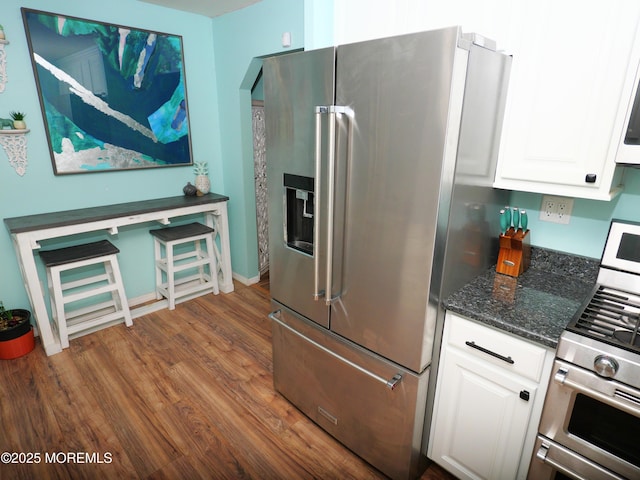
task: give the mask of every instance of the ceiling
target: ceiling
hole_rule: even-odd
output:
[[[198,14],[213,18],[233,11],[238,10],[261,1],[262,0],[172,0],[141,0],[139,1]]]

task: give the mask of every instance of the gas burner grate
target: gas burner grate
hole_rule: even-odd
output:
[[[640,349],[640,297],[604,286],[600,286],[575,322],[574,327],[577,332],[603,339],[617,344],[621,344],[627,348]]]

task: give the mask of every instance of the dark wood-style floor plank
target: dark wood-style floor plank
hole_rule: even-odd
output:
[[[236,283],[233,294],[207,295],[178,305],[174,311],[164,310],[134,320],[133,328],[119,325],[71,341],[70,349],[48,358],[40,345],[24,358],[0,362],[0,451],[39,455],[39,463],[0,464],[0,479],[205,479],[385,479],[384,475],[349,451],[297,410],[273,389],[271,342],[270,305],[267,280],[250,288]],[[421,480],[447,480],[454,478],[433,464]]]

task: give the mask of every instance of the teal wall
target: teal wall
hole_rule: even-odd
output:
[[[217,105],[217,94],[211,19],[132,0],[110,0],[106,2],[79,0],[2,0],[0,19],[10,44],[5,47],[8,81],[4,92],[0,94],[0,117],[7,117],[10,110],[27,111],[28,168],[25,175],[20,178],[10,166],[5,151],[0,148],[0,218],[148,199],[182,194],[182,187],[194,177],[192,167],[177,167],[160,169],[58,176],[53,175],[40,107],[21,16],[20,7],[24,7],[141,28],[182,35],[186,70],[192,145],[194,160],[205,160],[211,163],[213,191],[226,194],[222,176]],[[132,298],[153,292],[153,246],[144,225],[140,228],[126,228],[110,239],[121,248],[120,261],[128,295]],[[9,234],[2,225],[0,229],[0,299],[10,308],[30,308],[22,282]],[[108,238],[105,232],[84,238]]]
[[[232,250],[233,271],[247,279],[258,279],[258,256],[252,132],[251,123],[251,89],[261,70],[262,57],[301,48],[304,40],[303,33],[304,1],[296,0],[263,0],[252,6],[215,18],[213,24],[216,76],[219,103],[218,110],[220,121],[220,145],[225,189],[225,193],[230,197],[229,208],[231,237],[233,241]],[[291,45],[288,49],[281,46],[282,32],[291,32]]]
[[[11,110],[25,110],[29,127],[27,172],[22,178],[11,168],[4,150],[0,149],[0,178],[5,181],[0,191],[0,218],[148,199],[182,194],[182,187],[195,176],[191,167],[59,176],[53,175],[20,9],[24,7],[180,35],[183,39],[192,145],[194,160],[209,162],[212,191],[230,196],[229,218],[233,272],[241,278],[251,279],[257,275],[257,251],[251,129],[250,90],[261,68],[259,57],[289,50],[281,47],[281,34],[286,31],[291,32],[293,50],[303,45],[304,2],[297,0],[264,0],[250,7],[214,19],[132,0],[113,0],[103,4],[81,0],[3,0],[0,19],[10,44],[6,46],[8,83],[0,98],[0,117],[6,117]],[[132,298],[149,294],[154,288],[152,248],[146,226],[122,229],[118,235],[108,238],[121,248],[120,261],[128,295]],[[12,308],[29,307],[8,231],[0,228],[0,261],[3,273],[0,277],[0,300]],[[72,239],[76,241],[106,238],[103,232]],[[69,244],[69,238],[42,245],[51,248]]]
[[[599,259],[603,250],[611,219],[615,218],[640,222],[640,169],[626,168],[624,174],[624,181],[625,187],[623,193],[610,202],[591,200],[575,199],[570,221],[568,225],[555,224],[538,220],[543,195],[521,192],[512,192],[510,201],[512,206],[516,206],[528,211],[531,240],[533,245]]]
[[[334,30],[334,4],[335,0],[304,0],[304,41],[305,49],[309,50],[332,46],[336,44]]]

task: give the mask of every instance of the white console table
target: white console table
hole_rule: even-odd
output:
[[[213,193],[200,196],[180,196],[56,212],[3,219],[11,235],[27,292],[37,324],[42,343],[48,356],[61,351],[60,342],[52,328],[36,266],[34,251],[40,248],[41,241],[80,233],[105,230],[113,235],[117,233],[119,227],[148,222],[158,222],[165,225],[170,224],[173,218],[196,214],[204,214],[206,224],[216,229],[219,238],[220,248],[215,246],[218,263],[219,289],[225,293],[233,292],[227,209],[228,197]],[[150,305],[146,305],[130,310],[134,318],[167,306],[167,300],[161,300]]]

